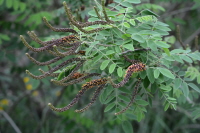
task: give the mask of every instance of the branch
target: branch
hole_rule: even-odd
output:
[[[6,121],[7,119],[8,121],[13,128],[16,132],[17,133],[22,133],[15,123],[12,119],[5,111],[1,110],[0,109],[0,114],[1,112],[4,117],[5,117]]]
[[[185,40],[184,44],[188,44],[193,40],[194,40],[197,35],[200,34],[200,28],[198,28],[192,35]]]
[[[184,44],[186,43],[183,43],[181,38],[180,31],[180,26],[178,24],[176,27],[177,38],[183,49],[186,50],[186,48]]]
[[[148,48],[145,49],[146,48],[144,48],[142,49],[134,49],[134,51],[130,50],[125,51],[121,53],[118,54],[125,54],[130,52],[141,51],[147,51],[152,49]]]

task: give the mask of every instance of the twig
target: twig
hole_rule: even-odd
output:
[[[176,29],[177,38],[183,49],[186,50],[186,48],[184,44],[186,43],[183,43],[181,38],[180,31],[180,26],[178,25],[177,24]]]
[[[22,133],[15,123],[12,119],[5,111],[1,110],[0,113],[2,113],[2,114],[5,118],[6,119],[7,119],[10,124],[16,132],[17,133]]]
[[[180,9],[170,12],[171,13],[168,12],[161,16],[162,18],[166,18],[165,17],[174,15],[186,12],[192,10],[192,8],[191,7],[187,7],[187,8]]]
[[[99,45],[107,47],[112,47],[117,45],[110,45],[100,44],[96,44]]]
[[[184,44],[188,44],[189,43],[193,40],[194,40],[194,39],[200,32],[200,28],[198,28],[192,35],[185,40]]]
[[[121,53],[118,54],[125,54],[130,52],[141,51],[147,51],[151,49],[149,48],[145,48],[147,49],[144,48],[142,49],[134,49],[134,51],[130,50],[125,51]]]

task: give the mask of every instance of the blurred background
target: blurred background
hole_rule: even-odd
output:
[[[63,0],[0,0],[0,86],[0,133],[67,133],[123,133],[121,122],[117,121],[114,115],[108,112],[104,113],[105,106],[98,102],[87,111],[81,114],[74,113],[74,109],[80,107],[89,102],[89,98],[87,96],[90,92],[72,109],[63,113],[56,113],[51,111],[47,105],[50,101],[60,107],[68,104],[76,94],[80,88],[81,84],[72,85],[67,88],[53,85],[48,78],[40,80],[34,80],[26,75],[25,70],[27,69],[36,74],[39,74],[37,65],[35,65],[27,58],[25,54],[28,50],[19,39],[19,35],[24,35],[28,42],[35,47],[39,47],[39,45],[28,38],[27,31],[34,31],[43,40],[47,40],[58,37],[65,33],[56,33],[47,28],[41,20],[44,15],[54,27],[69,27],[69,22],[62,5]],[[197,36],[200,35],[200,0],[141,0],[141,4],[136,6],[137,10],[149,9],[161,16],[158,19],[168,24],[172,30],[168,36],[174,37],[173,43],[173,48],[189,47],[194,51],[199,50],[199,46],[194,43],[199,40]],[[147,107],[147,112],[145,117],[140,123],[131,118],[134,132],[141,133],[194,133],[199,133],[200,129],[200,119],[194,119],[193,115],[190,111],[191,105],[184,101],[180,102],[176,111],[170,109],[165,112],[159,98],[155,94],[153,107]],[[69,5],[73,13],[79,21],[87,21],[88,17],[87,13],[90,11],[98,0],[65,0]],[[33,54],[38,60],[43,61],[50,59],[50,56],[46,54]],[[180,26],[180,32],[183,44],[182,46],[176,38],[176,26]],[[114,1],[110,0],[106,0],[106,6]],[[196,103],[200,102],[197,94]],[[49,68],[41,67],[44,71]]]

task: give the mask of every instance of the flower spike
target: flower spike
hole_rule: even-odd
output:
[[[105,84],[103,84],[99,86],[94,93],[93,97],[92,98],[90,103],[82,109],[78,110],[74,110],[76,111],[74,112],[81,113],[85,111],[90,107],[91,107],[91,106],[97,99],[100,94],[101,90],[104,88]]]
[[[122,110],[119,112],[115,113],[115,115],[118,115],[125,112],[132,104],[134,101],[136,94],[137,96],[138,91],[141,81],[141,79],[139,78],[135,86],[134,90],[132,94],[131,100],[127,106]]]
[[[76,34],[78,33],[74,30],[69,28],[55,28],[52,26],[51,25],[47,20],[46,17],[43,17],[43,20],[47,27],[48,27],[52,30],[56,32],[70,32]]]
[[[63,62],[55,67],[46,72],[42,75],[37,76],[35,75],[34,75],[27,70],[26,69],[26,73],[32,77],[32,78],[37,79],[42,79],[48,76],[49,76],[54,72],[68,64],[73,62],[74,61],[84,61],[82,59],[78,58],[70,58],[72,59],[68,59],[68,60]]]
[[[110,78],[109,80],[113,87],[116,88],[122,87],[122,86],[128,82],[132,74],[132,73],[141,72],[139,71],[144,71],[146,69],[145,64],[144,64],[140,62],[137,62],[135,63],[128,67],[128,68],[125,75],[123,80],[119,83],[117,84],[113,83],[113,82]]]
[[[54,63],[63,58],[64,57],[56,57],[48,61],[44,62],[40,62],[35,59],[32,57],[27,53],[26,54],[26,55],[31,61],[40,66],[48,65]]]
[[[57,85],[64,86],[66,86],[74,84],[81,82],[86,79],[94,76],[100,76],[100,74],[96,73],[90,73],[90,74],[80,77],[76,79],[72,80],[68,82],[63,82],[67,80],[65,79],[69,80],[70,78],[65,77],[64,79],[59,81],[53,79],[50,81]],[[72,79],[74,76],[75,75],[72,75]]]

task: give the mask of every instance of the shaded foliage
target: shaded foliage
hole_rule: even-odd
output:
[[[0,106],[5,113],[1,113],[3,119],[0,120],[0,131],[5,132],[15,132],[13,128],[5,115],[8,114],[19,129],[23,132],[121,132],[133,132],[172,132],[198,132],[199,128],[199,85],[200,81],[199,66],[199,55],[194,51],[199,50],[199,40],[197,36],[199,35],[199,18],[198,16],[200,3],[196,0],[188,2],[183,0],[175,1],[164,1],[151,0],[150,3],[144,1],[133,8],[135,14],[141,11],[142,15],[136,17],[127,22],[122,23],[122,27],[129,29],[129,28],[152,18],[149,16],[143,17],[150,13],[154,16],[161,15],[158,19],[169,24],[170,29],[166,26],[157,25],[158,32],[164,36],[164,40],[159,42],[155,45],[154,41],[149,41],[148,47],[142,46],[156,51],[162,45],[163,54],[154,56],[154,53],[146,52],[142,53],[139,51],[134,54],[127,52],[138,49],[127,42],[122,45],[128,58],[135,59],[139,58],[146,63],[146,57],[153,58],[147,65],[155,68],[148,68],[147,71],[131,76],[133,77],[140,76],[142,79],[142,87],[140,87],[139,94],[135,99],[135,103],[131,108],[134,113],[127,113],[115,117],[113,112],[121,111],[118,106],[124,107],[124,101],[127,103],[131,100],[127,96],[135,84],[135,79],[133,78],[122,88],[116,91],[111,85],[106,86],[99,98],[100,102],[97,101],[96,105],[86,112],[82,114],[78,114],[71,109],[63,113],[52,113],[47,106],[48,101],[54,101],[53,105],[64,106],[71,101],[81,87],[81,83],[70,86],[65,89],[49,83],[49,79],[36,80],[28,78],[24,71],[27,69],[34,73],[39,75],[38,67],[29,61],[25,54],[28,51],[19,40],[19,35],[24,34],[28,31],[34,30],[40,36],[42,41],[50,41],[54,38],[60,38],[67,35],[63,33],[52,32],[41,22],[44,15],[52,25],[56,27],[69,27],[62,3],[62,1],[25,1],[18,2],[10,0],[0,0],[1,7],[1,26],[0,42],[1,54],[0,58],[1,62],[0,81],[1,92],[0,97],[1,102]],[[124,57],[114,57],[116,53],[124,53],[118,48],[114,48],[100,49],[107,47],[94,43],[92,48],[87,46],[80,47],[86,51],[85,55],[89,57],[91,53],[96,56],[94,64],[108,56],[111,61],[100,62],[98,72],[105,71],[106,75],[114,74],[111,78],[117,81],[121,81],[126,69],[131,64],[124,61]],[[69,5],[77,20],[83,22],[88,21],[87,12],[92,9],[91,5],[95,5],[95,1],[74,1],[68,0]],[[52,55],[40,53],[40,57],[33,53],[30,53],[31,57],[37,57],[38,60],[45,61],[52,59]],[[90,90],[76,107],[82,107],[85,103],[89,102]],[[140,35],[130,37],[136,42],[142,43],[144,40]],[[100,32],[97,41],[101,41],[102,36],[110,37],[108,32]],[[168,69],[164,69],[159,63],[157,59],[161,57],[166,60],[161,60]],[[106,56],[100,54],[96,55],[95,47],[103,51]],[[113,36],[122,36],[117,29],[113,29]],[[40,47],[38,43],[32,42],[29,44],[36,48]],[[173,67],[168,70],[171,61],[176,61]],[[56,76],[60,73],[66,75],[70,74],[59,70]],[[40,70],[49,71],[46,67],[41,66]],[[90,61],[85,69],[91,70]],[[107,1],[109,9],[114,3]],[[123,40],[129,38],[129,35],[123,35]],[[176,106],[176,111],[167,108]],[[129,5],[123,3],[122,14],[124,8]],[[32,119],[28,124],[24,119]],[[119,64],[116,63],[115,58],[119,58]],[[88,13],[91,15],[95,14],[95,11]],[[138,32],[136,29],[128,33]],[[155,34],[146,31],[145,34]],[[103,44],[109,43],[105,39]],[[74,66],[69,66],[73,71]],[[178,74],[173,76],[173,71]],[[172,45],[168,50],[168,44]],[[115,96],[122,93],[122,96]],[[120,101],[115,105],[116,100]],[[100,104],[109,104],[107,106]],[[121,44],[120,40],[116,41]],[[58,63],[62,63],[61,59]],[[157,84],[164,82],[163,84]]]

